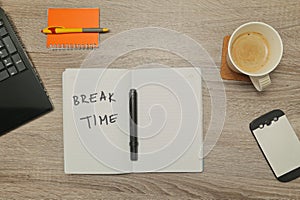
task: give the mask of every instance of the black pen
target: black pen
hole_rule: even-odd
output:
[[[131,161],[137,161],[138,159],[138,142],[137,123],[137,92],[135,89],[131,89],[129,93],[129,103],[130,121],[130,140],[129,144],[130,148],[130,157]]]

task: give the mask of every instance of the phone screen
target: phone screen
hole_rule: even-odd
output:
[[[272,123],[268,125],[264,124],[252,131],[259,145],[275,174],[277,178],[291,171],[300,167],[300,143],[297,136],[285,115],[284,115],[270,122]]]

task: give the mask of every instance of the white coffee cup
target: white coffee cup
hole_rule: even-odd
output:
[[[282,57],[283,51],[283,46],[281,37],[275,29],[269,25],[261,22],[250,22],[245,24],[244,24],[237,28],[233,33],[230,38],[228,46],[227,63],[228,65],[233,71],[244,74],[249,76],[254,86],[258,91],[262,91],[271,84],[271,80],[269,75],[278,65]],[[242,69],[235,63],[232,54],[232,48],[233,44],[238,37],[242,34],[248,33],[249,32],[253,32],[262,34],[267,41],[269,45],[269,56],[267,61],[263,67],[258,70],[254,72],[249,72]]]

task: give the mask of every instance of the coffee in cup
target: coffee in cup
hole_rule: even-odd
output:
[[[236,29],[229,40],[227,60],[228,65],[232,70],[249,76],[253,84],[258,91],[264,90],[271,82],[269,74],[272,71],[276,68],[280,61],[282,56],[283,50],[282,40],[276,30],[270,26],[264,23],[260,22],[251,22],[243,25]]]
[[[240,35],[234,40],[231,48],[231,52],[232,58],[235,64],[240,68],[245,71],[250,73],[258,71],[265,66],[268,61],[269,57],[270,50],[269,49],[269,43],[265,37],[260,33],[256,32],[247,32]]]

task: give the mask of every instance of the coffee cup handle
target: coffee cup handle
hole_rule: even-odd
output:
[[[251,80],[254,86],[258,91],[262,91],[268,86],[271,84],[271,80],[269,74],[267,74],[267,75],[255,77],[254,76],[250,76],[250,80]]]

